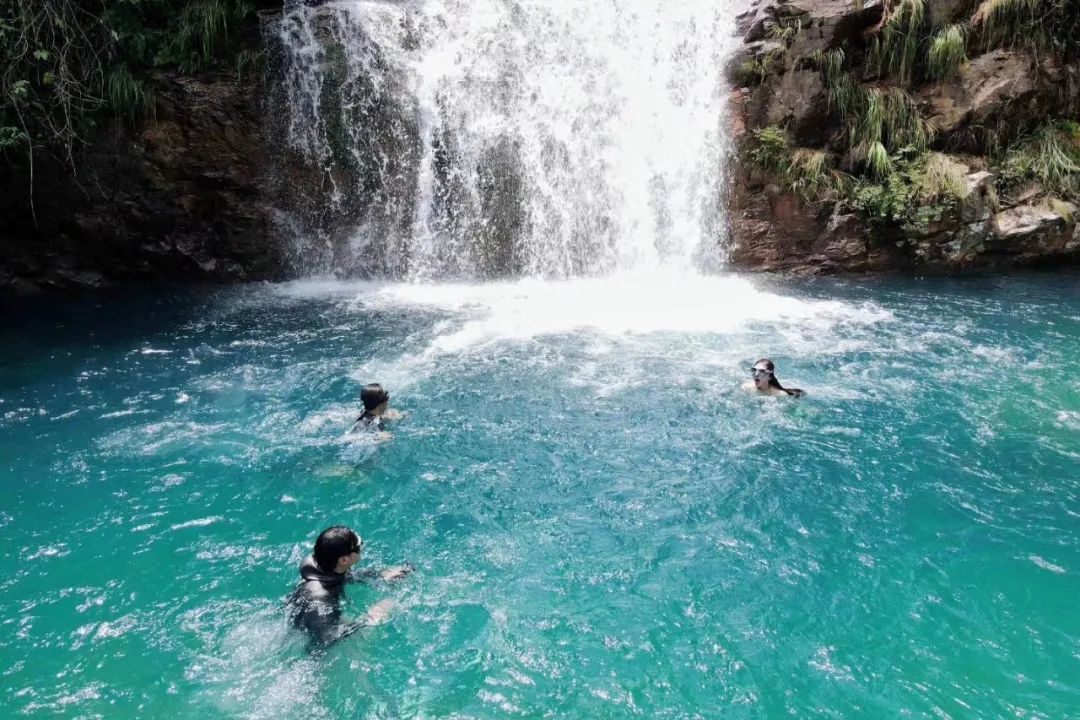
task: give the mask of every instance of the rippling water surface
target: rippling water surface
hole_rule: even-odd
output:
[[[43,305],[7,314],[0,337],[0,546],[9,566],[0,583],[1,714],[107,718],[690,717],[761,718],[1079,717],[1080,687],[1080,286],[1061,277],[915,281],[820,282],[767,286],[758,280],[663,276],[471,286],[296,284]],[[358,588],[349,596],[352,614],[387,595],[399,603],[391,620],[312,658],[284,626],[280,606],[317,531],[338,521],[358,528],[374,564],[411,560],[420,570],[399,586]],[[362,382],[381,381],[409,417],[378,447],[346,436]],[[765,400],[739,391],[749,363],[764,354],[776,359],[782,380],[810,391],[803,402]]]

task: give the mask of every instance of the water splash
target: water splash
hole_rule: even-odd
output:
[[[716,266],[724,233],[719,201],[725,150],[723,60],[733,45],[734,3],[722,2],[707,8],[695,0],[577,3],[561,1],[447,0],[401,3],[350,0],[288,10],[278,30],[284,61],[280,78],[290,154],[318,171],[318,187],[307,200],[302,272],[430,280],[506,276],[564,277],[665,264],[683,267]]]

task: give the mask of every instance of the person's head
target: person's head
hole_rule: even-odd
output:
[[[770,388],[774,388],[783,389],[779,382],[775,376],[775,365],[771,359],[763,358],[756,361],[751,369],[752,377],[754,383],[757,388],[762,391],[766,391]]]
[[[380,384],[373,383],[364,386],[361,391],[361,400],[364,406],[365,412],[373,414],[379,414],[385,411],[388,405],[390,397],[388,392],[384,390]]]
[[[357,533],[345,526],[333,526],[322,531],[316,541],[313,554],[315,561],[324,572],[333,572],[341,574],[347,572],[360,558],[364,543]]]

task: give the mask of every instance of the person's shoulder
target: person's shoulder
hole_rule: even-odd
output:
[[[306,600],[313,601],[325,600],[331,596],[331,591],[321,582],[317,579],[312,578],[303,581],[298,591]]]
[[[380,421],[377,416],[367,415],[361,415],[354,423],[350,431],[354,432],[376,430],[380,428]]]

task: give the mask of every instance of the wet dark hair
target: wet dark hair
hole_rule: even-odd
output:
[[[360,397],[366,411],[371,411],[383,403],[389,400],[389,394],[379,383],[373,383],[364,386],[361,391]]]
[[[360,539],[356,532],[345,526],[332,526],[322,531],[316,541],[313,554],[316,564],[325,572],[334,572],[339,559],[349,554],[360,545]]]
[[[769,373],[769,386],[782,391],[791,396],[797,397],[801,397],[806,394],[803,390],[795,388],[788,389],[783,387],[775,376],[775,364],[771,359],[765,358],[761,358],[754,363],[754,367],[764,363],[766,369]]]

